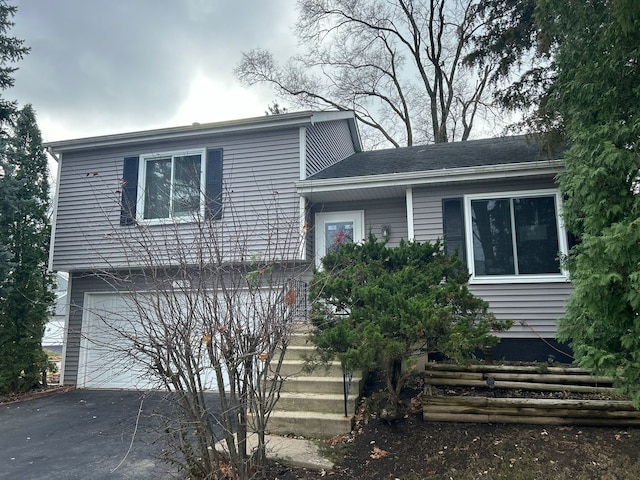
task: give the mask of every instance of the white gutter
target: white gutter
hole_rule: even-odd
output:
[[[52,213],[51,225],[50,242],[48,264],[49,273],[53,271],[53,262],[56,227],[58,204],[60,185],[61,166],[62,154],[57,154],[47,147],[47,153],[53,157],[57,163],[57,174]]]
[[[415,186],[497,179],[556,174],[563,168],[564,163],[562,159],[541,161],[468,167],[375,175],[371,175],[299,181],[295,184],[300,194],[350,190],[396,186]]]

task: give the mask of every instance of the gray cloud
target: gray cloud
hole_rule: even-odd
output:
[[[250,0],[233,2],[224,0],[112,0],[108,2],[84,0],[13,0],[19,8],[11,34],[24,39],[32,51],[19,65],[14,88],[4,93],[7,98],[34,104],[46,140],[148,128],[168,124],[188,95],[191,82],[197,74],[218,80],[220,84],[236,84],[232,71],[242,51],[259,46],[289,54],[296,44],[288,29],[295,19],[292,0]],[[254,114],[261,115],[272,97],[265,97],[262,109]]]

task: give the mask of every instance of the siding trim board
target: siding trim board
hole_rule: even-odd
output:
[[[57,225],[57,217],[59,197],[60,187],[60,181],[55,181],[55,188],[53,204],[49,247],[48,266],[48,271],[53,271],[54,249]],[[48,151],[48,153],[57,161],[57,172],[56,179],[61,179],[62,157],[62,153],[56,154],[54,152]]]
[[[63,334],[64,336],[63,340],[61,357],[60,376],[59,381],[60,385],[67,385],[67,377],[66,373],[68,342],[70,331],[70,318],[71,294],[74,287],[73,280],[73,275],[68,275],[67,290],[67,294],[65,297],[65,304],[64,327]]]
[[[305,197],[301,196],[299,198],[300,232],[299,256],[299,260],[303,261],[307,261],[307,250],[308,236],[307,234],[306,201]]]
[[[300,180],[306,179],[307,150],[306,142],[307,128],[302,126],[299,131],[299,149],[300,155],[299,162],[300,176]]]
[[[408,241],[414,241],[415,237],[414,217],[413,198],[413,189],[410,187],[406,189],[405,200],[406,198],[407,233]]]

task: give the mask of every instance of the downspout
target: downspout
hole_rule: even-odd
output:
[[[307,235],[308,233],[306,213],[307,202],[305,196],[299,193],[299,245],[298,258],[301,262],[307,260]],[[307,163],[306,159],[307,155],[306,138],[307,131],[306,127],[300,127],[299,134],[299,176],[300,180],[306,180],[306,175]]]
[[[413,202],[413,194],[412,187],[408,187],[406,190],[406,205],[408,236],[408,241],[413,242],[415,239],[414,221]]]
[[[57,162],[57,171],[56,176],[55,189],[51,222],[51,229],[49,253],[48,266],[49,272],[53,272],[53,259],[55,239],[57,218],[58,203],[60,186],[61,168],[62,155],[54,152],[51,147],[47,147],[45,152],[49,155]]]

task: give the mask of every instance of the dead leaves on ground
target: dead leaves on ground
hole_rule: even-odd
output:
[[[373,459],[378,459],[383,458],[389,455],[389,452],[388,452],[377,447],[373,447],[372,452],[369,457]]]

